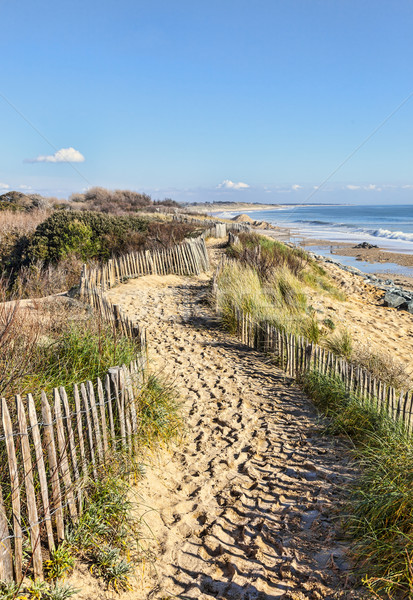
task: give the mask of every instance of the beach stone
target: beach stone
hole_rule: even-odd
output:
[[[367,242],[363,242],[353,247],[356,248],[367,249],[378,248],[378,246],[376,245],[371,244]]]
[[[407,308],[406,310],[410,313],[413,314],[413,301],[412,301],[408,303]]]
[[[402,296],[396,293],[391,292],[387,292],[384,297],[384,302],[385,306],[395,308],[405,308],[406,306],[406,299]]]

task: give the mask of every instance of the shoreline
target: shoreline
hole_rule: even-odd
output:
[[[183,210],[191,210],[215,216],[219,213],[226,212],[232,212],[237,213],[248,212],[273,211],[297,207],[301,206],[301,204],[267,204],[245,203],[230,203],[228,202],[221,205],[205,204],[197,206],[185,206]],[[323,206],[346,206],[341,204],[323,204]],[[308,204],[307,207],[313,207],[320,206],[319,204]]]
[[[302,247],[311,246],[330,246],[331,254],[354,257],[358,260],[370,263],[386,264],[390,262],[407,267],[413,267],[413,254],[395,252],[383,248],[379,246],[371,248],[361,248],[350,242],[334,242],[327,240],[307,238],[299,243]]]
[[[380,247],[374,248],[356,248],[357,243],[345,242],[335,242],[326,239],[310,238],[306,237],[293,244],[303,248],[325,247],[330,249],[330,253],[325,255],[326,259],[331,258],[344,267],[346,266],[340,261],[340,256],[344,256],[354,258],[359,264],[354,266],[366,275],[374,275],[381,279],[390,279],[398,286],[409,289],[413,289],[413,275],[408,275],[402,272],[403,270],[398,271],[394,269],[385,270],[386,264],[408,268],[413,270],[413,254],[394,252]],[[286,242],[291,241],[291,237],[298,238],[295,231],[292,237],[290,229],[272,225],[270,229],[254,228],[257,232],[271,237],[280,241]],[[373,270],[363,271],[363,263],[370,265],[377,265],[377,270]]]

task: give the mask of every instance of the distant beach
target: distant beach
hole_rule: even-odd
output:
[[[284,230],[284,239],[287,232],[291,241],[324,256],[333,255],[335,260],[349,266],[353,266],[364,272],[405,280],[406,284],[413,284],[413,207],[409,205],[378,205],[374,206],[346,205],[315,205],[309,206],[279,205],[271,209],[257,210],[242,210],[256,221],[265,221]],[[364,241],[378,248],[355,248]],[[240,212],[221,211],[223,216],[230,218]]]

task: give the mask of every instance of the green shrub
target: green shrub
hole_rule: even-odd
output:
[[[75,560],[69,546],[66,542],[62,542],[51,554],[50,559],[45,562],[45,572],[48,580],[55,580],[63,578],[71,572],[74,566]]]
[[[94,212],[57,211],[36,228],[27,252],[29,262],[40,260],[46,262],[56,263],[70,253],[76,253],[85,260],[92,258],[103,259],[109,258],[111,254],[110,248],[104,242],[105,237],[110,236],[116,240],[126,240],[132,232],[143,232],[147,230],[148,222],[140,217],[133,216],[123,217]]]
[[[97,548],[93,556],[94,563],[92,566],[91,571],[104,579],[107,583],[109,588],[114,588],[117,592],[131,590],[130,577],[134,571],[134,565],[121,556],[119,548],[107,547]]]

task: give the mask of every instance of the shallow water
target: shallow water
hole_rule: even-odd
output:
[[[346,266],[357,268],[364,273],[369,274],[391,274],[400,275],[408,277],[413,277],[413,267],[402,266],[396,263],[386,262],[387,263],[370,262],[358,260],[354,257],[346,256],[338,254],[332,253],[329,246],[306,246],[305,249],[326,257],[328,257]]]

